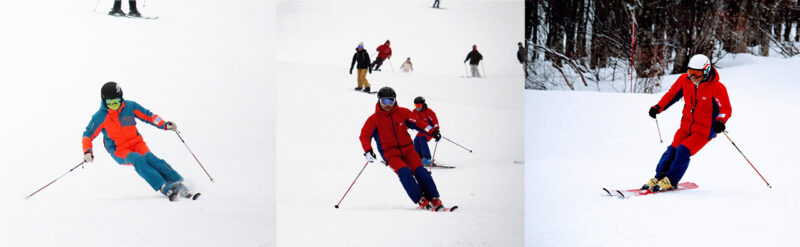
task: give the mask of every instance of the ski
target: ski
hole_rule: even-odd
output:
[[[459,206],[445,207],[441,205],[440,206],[436,208],[432,208],[431,211],[436,212],[451,212],[459,208],[457,207]]]
[[[432,167],[434,168],[451,169],[455,168],[455,166],[441,165],[442,164],[433,163]],[[428,167],[431,167],[429,164]]]
[[[692,182],[684,182],[677,185],[676,189],[669,190],[656,192],[648,189],[644,190],[638,189],[632,189],[620,190],[614,189],[602,188],[605,193],[609,196],[616,196],[623,199],[628,198],[635,196],[638,196],[654,194],[675,191],[695,189],[699,188],[699,186]]]
[[[182,191],[181,194],[184,198],[195,200],[202,194],[200,193],[193,193],[186,191]]]
[[[151,20],[155,20],[159,18],[159,16],[138,16],[120,15],[109,14],[108,16],[119,17],[124,18],[141,19]]]

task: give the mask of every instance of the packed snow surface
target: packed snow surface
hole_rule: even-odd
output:
[[[800,147],[792,127],[798,118],[795,113],[800,104],[796,96],[800,88],[796,74],[800,58],[783,59],[738,55],[727,58],[720,64],[726,67],[718,69],[722,83],[726,86],[733,110],[726,127],[730,137],[774,188],[770,190],[725,136],[720,134],[693,157],[682,181],[698,183],[699,189],[636,197],[623,200],[603,195],[602,187],[621,189],[637,188],[654,175],[655,166],[678,128],[683,101],[677,103],[657,116],[664,142],[660,144],[655,121],[646,112],[665,93],[665,89],[655,94],[633,94],[555,91],[527,91],[525,97],[526,163],[525,178],[526,246],[641,246],[664,245],[697,246],[784,246],[793,232],[799,219],[800,193],[792,184],[800,170],[795,163],[795,153]],[[666,76],[664,88],[668,88],[680,75]]]

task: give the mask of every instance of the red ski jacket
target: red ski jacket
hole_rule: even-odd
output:
[[[377,57],[384,59],[391,56],[392,55],[392,51],[390,47],[385,44],[378,46],[375,50],[379,52],[378,53]]]
[[[407,129],[412,128],[432,135],[434,128],[425,122],[417,119],[415,115],[409,110],[397,105],[389,112],[383,111],[376,102],[375,113],[368,118],[363,126],[359,137],[364,151],[372,149],[371,142],[371,138],[375,139],[377,144],[377,148],[383,158],[397,156],[401,156],[401,149],[409,147],[413,147],[413,143],[408,133]]]
[[[712,129],[712,123],[716,120],[721,120],[724,124],[730,118],[732,110],[728,95],[725,87],[719,80],[719,75],[713,66],[707,78],[696,85],[689,79],[687,74],[682,74],[657,104],[661,112],[665,110],[683,97],[685,104],[682,113],[682,118],[680,128],[692,134],[698,134],[706,136],[710,139],[715,137],[716,133]]]
[[[418,111],[414,110],[413,112],[416,114],[416,118],[421,121],[425,122],[434,128],[434,129],[439,128],[438,119],[435,113],[432,109],[425,107],[422,111]],[[432,138],[432,136],[421,132],[418,132],[416,136],[417,137],[426,137],[429,142]]]

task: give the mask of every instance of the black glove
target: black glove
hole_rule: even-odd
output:
[[[352,75],[352,67],[349,72],[350,75]]]
[[[714,131],[717,133],[719,133],[725,130],[726,128],[724,123],[720,120],[716,120],[713,124],[712,126]]]
[[[368,70],[368,71],[370,75],[372,71],[371,66]]]
[[[433,138],[438,142],[441,138],[441,135],[439,130],[438,128],[434,130],[432,134]]]
[[[653,105],[649,110],[649,115],[650,117],[655,119],[657,114],[660,112],[660,106],[656,105]]]

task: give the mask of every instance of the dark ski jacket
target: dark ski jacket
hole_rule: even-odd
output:
[[[472,50],[467,56],[465,60],[464,61],[465,63],[468,59],[469,60],[471,65],[478,65],[479,63],[482,59],[482,55],[476,50]]]
[[[350,70],[352,73],[353,66],[357,63],[358,63],[356,67],[358,69],[370,69],[370,73],[371,72],[370,65],[370,58],[366,50],[364,48],[360,51],[357,50],[352,59]]]

